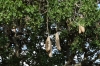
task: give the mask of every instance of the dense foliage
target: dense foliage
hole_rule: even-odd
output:
[[[95,0],[49,0],[0,0],[0,53],[1,59],[0,66],[23,66],[24,64],[24,62],[31,66],[55,66],[53,65],[61,66],[65,65],[65,61],[67,62],[66,66],[78,63],[81,63],[82,66],[91,66],[94,64],[96,64],[95,61],[100,58],[100,15],[100,11],[97,6],[99,2]],[[48,35],[50,36],[52,44],[53,52],[53,57],[49,57],[48,54],[44,48],[46,39]],[[60,39],[61,51],[60,51],[56,49],[55,40],[55,36],[54,36],[56,32],[59,32],[60,36],[59,35]],[[79,31],[79,26],[81,26],[85,29],[84,30],[81,34]],[[74,59],[75,56],[77,56],[77,63]],[[27,49],[23,48],[23,46],[26,46]],[[83,59],[82,56],[82,55],[84,55]]]

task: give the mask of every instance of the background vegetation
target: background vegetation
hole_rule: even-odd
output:
[[[81,63],[81,66],[91,66],[94,64],[96,64],[95,61],[100,58],[100,11],[97,6],[99,2],[100,1],[94,0],[51,0],[0,0],[0,54],[2,62],[1,60],[0,64],[2,66],[21,66],[25,65],[22,63],[26,62],[28,65],[33,66],[55,66],[53,65],[61,66],[65,65],[65,61],[67,62],[66,66],[71,65],[78,63]],[[49,57],[48,54],[43,47],[44,45],[45,47],[45,42],[48,35],[48,33],[51,37],[51,39],[53,51],[53,57]],[[60,38],[61,51],[57,50],[55,44],[55,39],[54,34],[57,32],[61,33],[60,34],[59,38]],[[79,26],[82,26],[85,31],[86,32],[79,33]],[[77,63],[74,59],[75,56],[77,56]],[[24,45],[25,47],[26,45],[27,49],[22,49]],[[83,54],[83,59],[82,57]]]

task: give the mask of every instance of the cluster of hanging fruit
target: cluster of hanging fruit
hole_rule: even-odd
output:
[[[45,43],[45,49],[46,49],[46,51],[48,53],[49,57],[52,57],[52,42],[51,43],[50,37],[48,33],[48,36]],[[55,42],[58,50],[61,50],[61,46],[60,46],[60,39],[59,39],[59,35],[58,32],[55,33]],[[79,35],[80,33],[84,33],[85,32],[85,27],[79,24],[77,25],[79,26]],[[46,23],[47,23],[47,30],[49,32],[49,28],[48,28],[48,18],[47,18],[47,22]],[[56,28],[56,31],[57,31],[57,28]],[[82,19],[83,17],[81,17]],[[56,26],[57,27],[57,26]]]
[[[46,52],[48,52],[49,57],[52,57],[52,43],[50,39],[50,38],[49,34],[46,40],[45,46]],[[55,35],[55,39],[56,45],[58,50],[61,50],[60,44],[59,35],[57,31]]]
[[[46,40],[45,47],[47,54],[48,52],[49,57],[52,57],[52,43],[50,39],[50,38],[49,34]],[[57,31],[55,34],[55,43],[57,47],[58,50],[61,50],[60,42],[59,37],[59,35]],[[85,31],[85,27],[81,25],[77,25],[79,26],[79,34],[86,32]]]
[[[85,31],[85,27],[80,25],[79,26],[79,34],[82,33],[86,32]]]

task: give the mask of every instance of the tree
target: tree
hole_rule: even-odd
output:
[[[25,62],[30,66],[52,66],[56,65],[58,66],[62,66],[65,64],[65,60],[67,62],[66,65],[66,66],[76,64],[76,62],[74,59],[75,56],[77,56],[77,60],[81,65],[82,66],[92,66],[95,62],[96,60],[100,58],[100,52],[99,54],[100,48],[100,23],[100,10],[99,10],[97,5],[98,3],[98,1],[94,0],[89,1],[89,0],[45,0],[5,0],[7,1],[1,0],[0,3],[0,49],[0,55],[2,59],[1,65],[4,66],[8,65],[9,66],[23,66],[24,61]],[[43,46],[45,46],[45,42],[48,36],[50,36],[50,40],[52,44],[53,57],[49,57],[47,52],[46,51]],[[59,41],[60,39],[61,52],[60,50],[56,50],[54,51],[55,46],[56,47],[55,43]],[[57,41],[55,41],[55,35],[58,31],[59,35],[59,40]],[[25,50],[22,49],[23,45],[24,47],[26,44],[27,49]],[[81,58],[82,55],[84,55],[84,58]],[[94,59],[91,58],[94,57]]]

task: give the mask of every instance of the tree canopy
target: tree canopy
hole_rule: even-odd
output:
[[[80,66],[91,66],[98,63],[94,62],[98,59],[100,59],[100,10],[98,6],[99,2],[98,0],[51,0],[0,0],[0,52],[1,60],[0,65],[3,66],[24,66],[24,62],[30,66],[55,66],[53,65],[62,66],[66,65],[64,66],[72,65],[80,63]],[[50,44],[50,46],[49,50],[45,50],[48,49],[47,44]],[[75,61],[75,57],[77,57],[76,59]],[[51,53],[51,55],[48,54]]]

